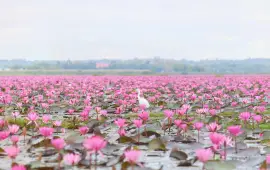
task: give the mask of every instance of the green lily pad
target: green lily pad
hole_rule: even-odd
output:
[[[136,141],[130,137],[125,136],[121,136],[118,140],[119,143],[136,143]]]
[[[154,138],[156,139],[153,139],[149,142],[148,147],[150,150],[158,150],[165,151],[166,150],[166,146],[163,141],[159,138]]]

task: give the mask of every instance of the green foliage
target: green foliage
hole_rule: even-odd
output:
[[[21,127],[21,128],[26,126],[27,122],[24,118],[16,118],[16,120],[13,118],[9,118],[8,121],[9,124],[15,124]]]
[[[140,59],[136,58],[127,60],[95,60],[73,61],[69,60],[65,61],[58,61],[54,60],[50,61],[29,61],[25,60],[13,61],[4,61],[0,62],[0,66],[2,66],[2,69],[10,69],[13,71],[4,71],[0,72],[0,74],[5,75],[43,75],[41,74],[54,75],[58,74],[61,75],[81,75],[92,74],[97,75],[112,74],[109,70],[117,70],[119,71],[113,74],[125,75],[134,75],[141,74],[139,75],[160,74],[166,73],[185,74],[207,74],[211,73],[216,75],[217,78],[221,78],[223,74],[233,74],[262,73],[270,73],[270,67],[268,67],[270,63],[270,59],[258,59],[236,60],[204,60],[196,61],[184,60],[164,59],[157,57],[150,59]],[[101,70],[96,68],[96,62],[101,62],[108,63],[110,66]],[[95,70],[95,72],[91,71],[90,72],[87,70]]]
[[[264,124],[260,124],[259,127],[264,130],[270,130],[270,123],[266,123]]]
[[[264,116],[266,114],[270,114],[270,109],[267,109],[264,113],[263,111]]]
[[[227,117],[231,117],[235,114],[236,114],[238,113],[231,111],[232,112],[227,111],[229,112],[223,112],[219,114],[220,116]]]

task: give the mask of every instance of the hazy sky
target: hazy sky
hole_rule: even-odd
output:
[[[90,59],[102,57],[113,58],[134,57],[143,58],[157,56],[181,59],[213,59],[217,58],[230,59],[241,59],[249,57],[270,58],[270,0],[0,0],[0,59],[20,58],[33,59]]]

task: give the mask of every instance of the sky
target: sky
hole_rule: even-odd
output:
[[[204,59],[235,59],[258,58],[270,58],[270,0],[264,0],[143,0],[22,0],[0,0],[0,59],[11,59],[24,58],[30,60],[77,60],[106,58],[110,59],[139,58],[150,58],[156,56],[164,58],[199,60]]]

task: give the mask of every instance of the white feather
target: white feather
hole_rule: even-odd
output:
[[[150,104],[149,103],[145,98],[141,97],[140,96],[140,91],[141,90],[137,89],[138,95],[139,105],[145,105],[146,108],[149,108]]]

